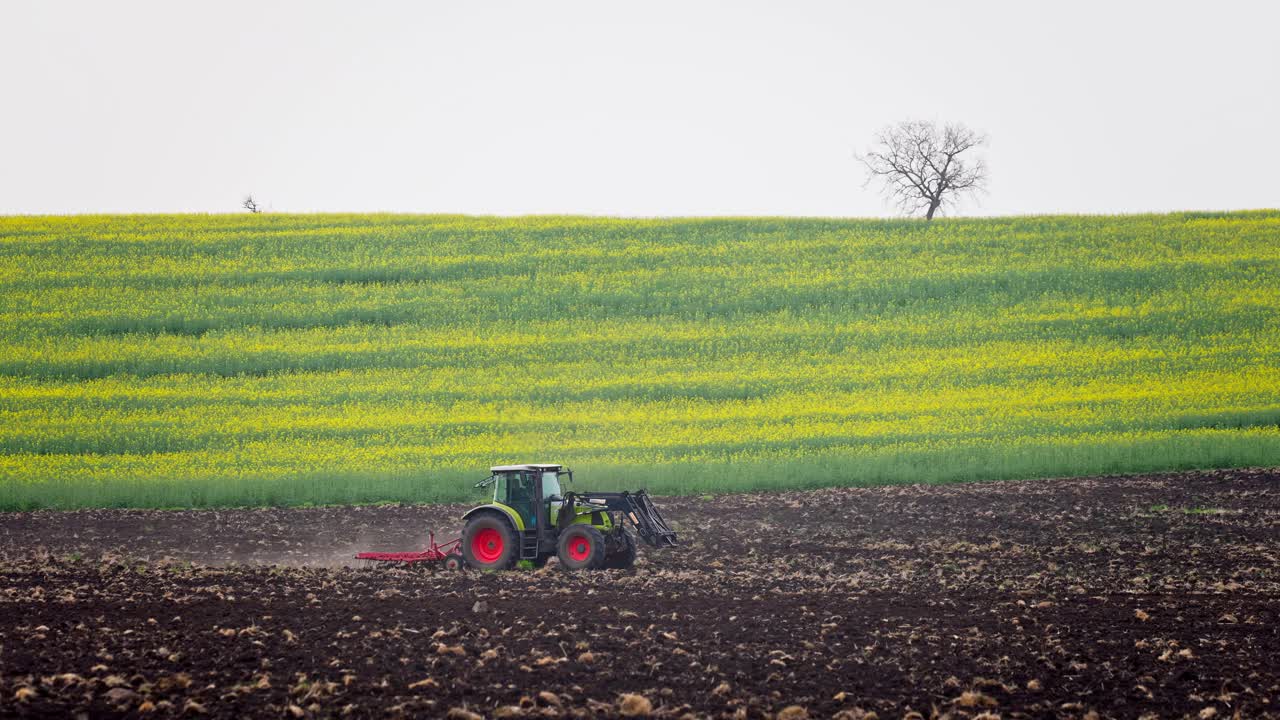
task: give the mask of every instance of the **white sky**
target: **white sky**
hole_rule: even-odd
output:
[[[0,17],[0,213],[235,211],[246,192],[278,211],[368,211],[646,215],[893,215],[852,156],[883,125],[908,117],[960,122],[989,133],[990,192],[961,214],[1088,213],[1280,207],[1280,2],[830,2],[780,1],[492,2],[69,2],[2,0]]]

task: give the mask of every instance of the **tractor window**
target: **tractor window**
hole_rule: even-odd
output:
[[[534,501],[537,476],[530,473],[519,472],[510,474],[507,478],[505,498],[501,501],[516,511],[522,518],[527,526],[532,528],[536,523],[536,514],[534,508]]]
[[[514,507],[532,502],[534,495],[533,479],[522,473],[523,474],[515,474],[509,478],[508,483],[507,503]]]
[[[559,483],[557,473],[553,471],[542,472],[542,496],[544,500],[553,496],[561,496],[561,487]]]

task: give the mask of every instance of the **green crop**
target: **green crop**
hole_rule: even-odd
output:
[[[177,506],[455,500],[495,462],[565,462],[589,485],[683,493],[919,481],[927,482],[1280,463],[1280,212],[1106,217],[1038,217],[924,222],[797,219],[695,219],[653,220],[370,215],[0,217],[0,507]]]

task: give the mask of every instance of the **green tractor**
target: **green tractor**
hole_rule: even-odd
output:
[[[485,570],[505,570],[524,560],[539,568],[554,555],[565,569],[572,570],[632,567],[637,554],[637,536],[654,548],[672,547],[677,544],[676,534],[666,524],[645,491],[625,492],[563,492],[560,478],[572,481],[572,471],[556,463],[493,466],[489,477],[476,484],[477,488],[493,487],[493,502],[471,509],[462,517],[466,523],[461,540],[462,555],[469,567]]]

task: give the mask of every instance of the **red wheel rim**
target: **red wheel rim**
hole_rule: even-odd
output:
[[[496,562],[503,555],[504,545],[504,540],[501,533],[492,528],[483,528],[474,535],[471,546],[473,556],[482,563],[489,564]]]
[[[578,535],[570,539],[567,545],[567,553],[571,560],[578,561],[584,561],[589,557],[590,551],[590,540],[584,535]]]

